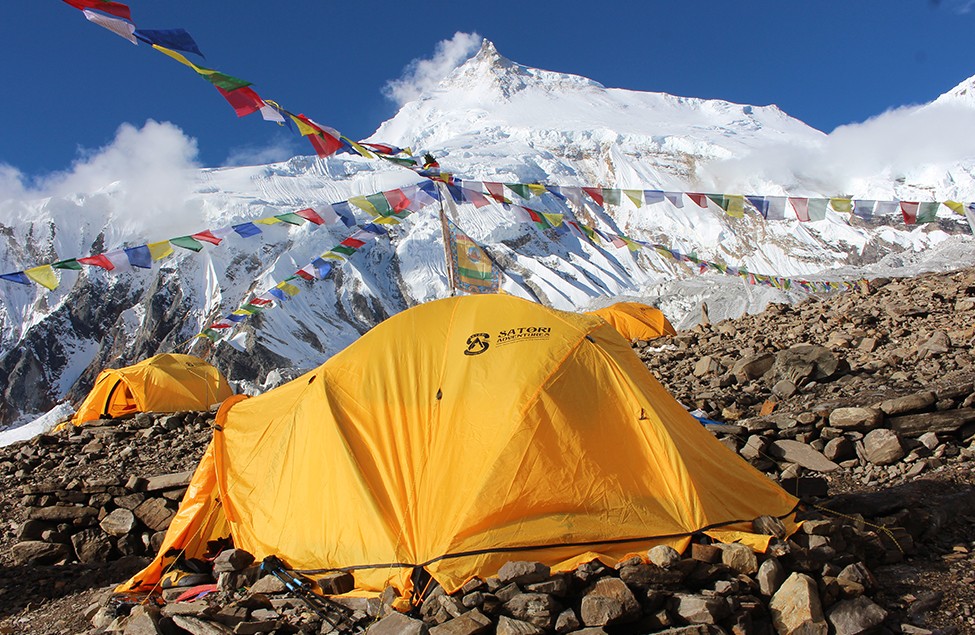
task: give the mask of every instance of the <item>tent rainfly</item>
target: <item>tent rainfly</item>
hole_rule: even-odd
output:
[[[206,410],[213,404],[219,403],[233,394],[228,382],[217,369],[203,360],[191,355],[179,354],[160,354],[124,368],[103,370],[97,377],[93,388],[79,407],[71,422],[76,425],[102,418],[117,418],[138,412],[174,412],[184,410]]]
[[[646,341],[665,336],[671,336],[676,335],[676,331],[659,308],[636,302],[619,302],[604,308],[599,309],[589,312],[606,320],[626,339],[630,341],[642,340]]]
[[[751,534],[751,520],[764,514],[780,517],[792,528],[797,500],[716,440],[669,395],[610,324],[593,315],[561,312],[510,296],[486,295],[443,299],[414,307],[387,320],[313,371],[257,397],[234,396],[221,404],[211,440],[155,560],[118,590],[151,590],[181,549],[188,558],[203,554],[208,541],[231,535],[235,545],[261,558],[274,554],[295,570],[310,574],[330,570],[352,571],[358,591],[379,592],[392,585],[405,601],[414,586],[410,575],[423,569],[451,593],[475,576],[486,579],[509,560],[538,560],[560,571],[597,558],[608,564],[664,543],[683,551],[696,531],[765,548],[770,537]]]

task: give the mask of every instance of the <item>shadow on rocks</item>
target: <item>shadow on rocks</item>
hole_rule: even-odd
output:
[[[45,566],[25,565],[0,567],[0,619],[15,615],[30,607],[35,608],[40,604],[84,591],[120,583],[145,567],[149,560],[143,558],[127,557],[110,563],[98,564],[72,564]]]

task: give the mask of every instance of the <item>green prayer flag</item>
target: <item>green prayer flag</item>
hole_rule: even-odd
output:
[[[196,252],[202,251],[203,244],[190,236],[183,236],[170,239],[169,242],[174,245],[180,247]]]
[[[59,261],[52,264],[52,267],[56,269],[73,270],[82,270],[82,266],[75,258]]]
[[[292,213],[284,213],[286,214],[275,215],[275,219],[276,218],[286,223],[294,225],[303,225],[306,219],[296,214]]]
[[[508,183],[510,184],[505,184],[507,187],[517,194],[523,199],[527,200],[531,198],[531,191],[528,185],[524,184],[514,183]]]
[[[621,190],[613,188],[602,188],[602,190],[604,205],[620,205],[621,201]]]
[[[228,92],[246,86],[251,85],[251,82],[246,81],[220,72],[202,74],[202,77],[216,86]]]
[[[809,198],[807,205],[808,221],[817,221],[824,220],[826,217],[827,206],[829,205],[829,199],[823,198]]]
[[[338,245],[333,247],[330,251],[342,254],[349,256],[353,255],[357,250],[354,248],[342,245]]]
[[[937,219],[937,211],[940,204],[937,202],[921,202],[918,207],[916,223],[922,223],[935,222]]]

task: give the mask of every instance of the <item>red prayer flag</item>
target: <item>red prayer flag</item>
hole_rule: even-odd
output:
[[[900,207],[905,224],[915,224],[917,220],[917,215],[919,207],[919,202],[900,201]]]
[[[490,196],[499,202],[505,203],[510,201],[504,196],[503,188],[503,184],[494,182],[484,182],[484,186]]]
[[[121,18],[131,21],[131,16],[129,6],[116,2],[112,2],[105,0],[62,0],[71,6],[80,10],[88,9],[92,9]]]
[[[197,240],[210,243],[215,245],[219,245],[222,239],[212,234],[210,230],[207,230],[191,235],[191,237]]]
[[[249,304],[259,306],[264,306],[272,303],[273,301],[271,299],[259,298],[255,298],[251,300],[250,299]]]
[[[101,254],[77,259],[78,262],[87,265],[100,267],[108,271],[114,270],[115,266],[107,257]]]
[[[366,242],[350,236],[344,240],[340,243],[341,245],[355,249],[362,247]]]
[[[263,100],[254,90],[247,86],[228,91],[220,87],[215,85],[215,87],[234,109],[238,117],[243,117],[258,111],[265,105]]]
[[[706,194],[698,193],[686,193],[689,198],[700,207],[706,209],[707,207],[707,198]]]
[[[311,208],[307,208],[294,212],[294,214],[317,225],[321,225],[325,223],[324,219]]]
[[[410,204],[409,198],[399,189],[382,192],[394,213],[397,213],[407,209]]]
[[[299,269],[294,273],[298,276],[306,280],[310,281],[314,281],[315,277],[311,274],[303,270]]]
[[[589,195],[599,206],[603,206],[603,199],[602,188],[594,188],[584,187],[580,188]]]
[[[311,134],[306,136],[314,148],[318,156],[323,158],[333,154],[344,145],[341,141],[327,133],[323,132],[319,134]]]

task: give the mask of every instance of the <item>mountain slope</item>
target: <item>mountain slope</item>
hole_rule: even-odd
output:
[[[57,291],[2,283],[0,296],[0,424],[45,411],[60,399],[82,397],[101,367],[134,362],[157,352],[183,350],[209,356],[231,379],[255,386],[319,364],[383,318],[414,304],[450,294],[437,205],[413,215],[343,263],[328,280],[302,286],[303,294],[242,324],[233,340],[211,348],[192,336],[248,298],[275,285],[349,234],[343,225],[268,226],[260,238],[229,237],[220,245],[194,254],[182,250],[149,270],[64,272]],[[733,156],[758,155],[769,146],[817,147],[825,136],[771,106],[751,106],[606,88],[586,78],[524,67],[505,59],[489,43],[427,95],[408,105],[376,131],[374,139],[434,152],[444,168],[466,179],[695,191],[702,167]],[[99,191],[26,202],[0,201],[0,217],[32,219],[0,227],[0,265],[6,271],[228,225],[417,183],[417,174],[382,162],[344,155],[322,160],[304,157],[266,166],[201,170],[185,176],[188,190],[179,207],[180,224],[139,228],[121,221],[116,211],[128,185],[122,181]],[[618,297],[655,298],[677,325],[692,322],[702,300],[710,300],[713,315],[731,315],[800,296],[720,277],[692,278],[686,267],[649,250],[637,252],[592,243],[564,229],[541,232],[503,208],[460,205],[454,219],[473,238],[483,244],[506,271],[505,290],[562,309],[580,309]],[[815,223],[764,220],[750,213],[740,220],[692,205],[637,207],[625,201],[619,207],[572,209],[581,222],[764,274],[813,276],[838,267],[874,262],[889,254],[957,243],[951,222],[915,228],[851,225],[835,214]],[[927,185],[936,197],[975,201],[975,189],[934,174]],[[866,183],[863,191],[896,193],[905,185],[889,178]],[[548,195],[538,202],[563,210],[565,205]],[[781,183],[766,194],[782,193],[797,183]]]

